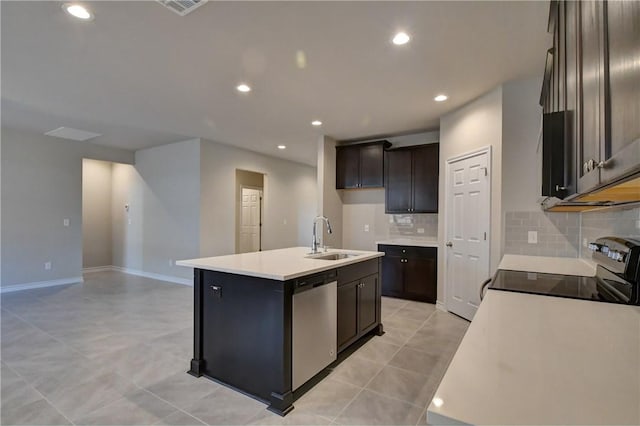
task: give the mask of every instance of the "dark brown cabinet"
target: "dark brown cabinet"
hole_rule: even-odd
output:
[[[437,293],[437,248],[431,247],[398,246],[390,245],[379,245],[378,250],[386,253],[382,261],[382,295],[432,303],[436,303]]]
[[[381,187],[385,184],[383,176],[384,170],[384,148],[391,145],[386,141],[377,141],[368,143],[351,145],[339,146],[336,147],[336,189],[374,188]]]
[[[396,213],[438,213],[439,158],[439,144],[428,144],[385,151],[385,212],[389,214]]]
[[[379,322],[380,314],[380,307],[378,303],[380,295],[379,261],[375,260],[340,268],[338,272],[337,307],[337,341],[338,352],[343,350],[356,340],[376,327]]]
[[[550,5],[549,29],[553,32],[553,46],[550,50],[541,99],[544,113],[565,112],[564,139],[556,142],[566,144],[561,151],[565,157],[564,192],[554,195],[565,198],[580,194],[587,194],[600,187],[640,171],[640,65],[640,1],[552,1]],[[550,172],[543,168],[543,174]]]

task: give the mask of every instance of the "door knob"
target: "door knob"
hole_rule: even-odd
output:
[[[447,248],[448,247],[452,247],[453,245],[454,244],[450,241],[446,243]]]

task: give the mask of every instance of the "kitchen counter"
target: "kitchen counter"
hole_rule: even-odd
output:
[[[427,410],[427,422],[432,424],[640,424],[640,307],[500,291],[489,289]]]
[[[503,256],[498,268],[504,270],[512,270],[528,272],[546,273],[567,275],[586,276],[594,276],[596,271],[595,264],[589,261],[578,258],[566,258],[539,256],[513,255],[508,254]]]
[[[310,247],[294,247],[288,248],[222,256],[177,261],[176,265],[201,269],[283,281],[356,263],[384,256],[382,252],[334,249],[329,249],[327,253],[348,253],[357,254],[357,256],[338,260],[326,260],[311,258],[307,256],[317,256],[325,254],[321,253],[310,255]]]
[[[376,241],[376,244],[385,245],[413,246],[418,247],[439,247],[439,242],[434,239],[430,239],[420,240],[404,238],[397,238],[395,239],[391,239]]]

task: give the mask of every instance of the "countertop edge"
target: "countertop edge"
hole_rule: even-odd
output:
[[[427,240],[423,241],[415,240],[390,239],[388,240],[383,240],[375,241],[376,245],[388,245],[401,246],[424,247],[439,247],[440,242],[436,240],[431,241]]]

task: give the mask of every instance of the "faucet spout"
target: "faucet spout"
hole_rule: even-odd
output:
[[[311,250],[312,253],[317,253],[318,251],[317,225],[318,221],[322,221],[326,222],[327,226],[327,233],[332,235],[332,230],[331,225],[328,218],[324,216],[317,216],[313,221],[312,245]]]

